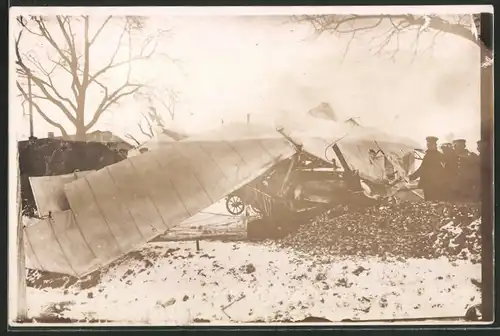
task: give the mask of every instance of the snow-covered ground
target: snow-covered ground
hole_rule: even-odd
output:
[[[27,298],[30,318],[34,319],[53,316],[82,320],[105,320],[122,323],[127,322],[164,325],[188,324],[199,321],[219,323],[265,321],[272,322],[301,320],[309,316],[325,318],[332,321],[347,319],[381,319],[453,316],[464,316],[467,308],[480,302],[480,293],[475,281],[481,277],[481,265],[463,261],[451,262],[445,258],[430,260],[425,259],[391,260],[332,257],[317,258],[302,256],[288,249],[278,247],[272,243],[258,244],[243,242],[216,242],[201,241],[197,252],[195,242],[165,242],[148,244],[144,249],[125,260],[102,271],[96,285],[88,286],[88,278],[67,287],[37,289],[28,286]]]

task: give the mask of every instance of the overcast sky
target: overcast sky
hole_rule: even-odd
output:
[[[340,118],[359,117],[362,124],[381,127],[387,131],[409,136],[422,143],[425,136],[434,135],[444,138],[448,132],[475,142],[479,138],[480,112],[479,48],[470,42],[455,36],[443,34],[438,37],[433,53],[418,55],[412,62],[414,35],[408,34],[400,37],[400,50],[393,61],[385,56],[374,55],[369,50],[370,35],[362,36],[352,42],[348,54],[343,56],[351,35],[338,36],[327,33],[315,38],[310,25],[290,22],[287,16],[222,17],[208,16],[175,17],[157,16],[149,19],[145,34],[160,27],[171,29],[168,37],[162,40],[159,51],[180,60],[179,66],[159,57],[151,62],[137,64],[133,74],[160,87],[172,87],[181,93],[176,119],[180,127],[192,132],[219,125],[222,118],[228,121],[245,121],[247,112],[252,114],[252,120],[273,123],[276,118],[297,116],[322,102],[328,102]],[[144,109],[144,104],[130,99],[103,116],[100,122],[92,129],[110,130],[120,135],[129,132],[140,135],[135,123],[140,117],[139,111]],[[96,47],[96,59],[105,60],[118,36],[116,30],[107,33]],[[50,131],[59,132],[35,114],[35,135],[43,137]],[[66,125],[69,133],[75,132],[54,107],[50,112]],[[432,33],[423,33],[420,40],[421,48],[428,46]],[[20,133],[23,139],[29,134],[28,119],[24,118]],[[25,39],[25,45],[35,48],[36,40]],[[21,113],[18,103],[11,107],[13,113]],[[86,100],[96,102],[98,98],[91,95]],[[94,22],[101,22],[101,17],[93,17]],[[372,35],[383,32],[375,30]],[[113,81],[115,77],[106,80]]]

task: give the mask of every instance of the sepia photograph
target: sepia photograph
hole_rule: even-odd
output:
[[[242,325],[476,324],[493,322],[493,53],[484,43],[484,18],[493,16],[493,6],[376,7],[11,7],[9,18],[9,192],[8,250],[9,324],[16,327],[51,326],[147,326]]]

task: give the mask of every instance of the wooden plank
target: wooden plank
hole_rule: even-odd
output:
[[[97,172],[88,176],[87,179],[95,197],[97,203],[109,227],[117,241],[121,251],[131,251],[137,245],[143,243],[143,238],[128,209],[124,203],[120,198],[120,193],[107,169],[102,169]]]
[[[52,230],[49,219],[45,219],[25,228],[26,235],[29,240],[36,258],[39,262],[44,270],[63,274],[76,275],[70,264],[68,262]]]
[[[145,241],[152,239],[157,233],[158,222],[162,222],[162,219],[157,209],[143,188],[142,183],[130,161],[127,159],[117,164],[106,167],[119,190],[119,195],[121,202],[126,205],[140,232]]]
[[[190,216],[192,216],[201,210],[216,202],[218,200],[211,200],[208,194],[204,191],[202,186],[194,174],[193,169],[190,165],[188,160],[179,153],[182,149],[179,143],[173,144],[175,150],[165,149],[161,149],[154,152],[159,163],[171,179],[172,185],[178,193]]]
[[[181,225],[174,228],[163,235],[158,237],[155,241],[183,240],[196,239],[243,239],[246,237],[247,231],[246,225],[248,218],[243,217],[234,217],[222,218],[216,215],[205,215],[205,217],[212,217],[211,220],[206,220],[201,222],[200,225],[184,223]]]
[[[58,240],[62,250],[65,254],[67,259],[78,276],[84,275],[88,272],[97,268],[99,264],[99,261],[84,238],[75,220],[74,213],[70,210],[66,211],[52,213],[52,224],[54,232]]]
[[[86,178],[82,178],[66,185],[65,190],[68,200],[75,217],[76,222],[80,229],[84,238],[93,252],[99,260],[103,266],[109,260],[114,257],[120,256],[122,253],[115,237],[109,227],[102,213]]]
[[[169,228],[181,222],[190,216],[173,185],[170,179],[170,172],[162,169],[157,160],[155,153],[150,152],[130,158],[131,163],[134,167],[145,193],[149,195],[162,218],[162,223],[158,222],[157,228],[159,232],[164,232]],[[170,146],[165,145],[167,151]]]

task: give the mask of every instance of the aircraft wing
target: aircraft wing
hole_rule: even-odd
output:
[[[64,185],[81,177],[84,175],[89,173],[91,171],[84,171],[80,172],[77,172],[70,174],[51,176],[29,177],[29,181],[37,208],[39,215],[42,216],[46,215],[50,212],[68,210],[69,208],[66,197],[64,193]]]
[[[361,177],[370,181],[379,183],[387,179],[387,175],[396,172],[400,178],[406,178],[414,164],[414,148],[419,145],[408,139],[389,135],[381,131],[370,128],[357,127],[350,132],[336,143],[351,167],[359,172]]]
[[[390,161],[393,167],[403,177],[407,176],[414,163],[413,152],[419,145],[410,139],[389,135],[378,129],[365,127],[351,127],[337,122],[312,118],[303,118],[299,120],[290,120],[283,128],[285,134],[296,143],[302,145],[302,149],[308,153],[329,163],[336,155],[331,148],[334,143],[338,146],[350,169],[357,170],[363,179],[378,183],[385,183],[387,173],[386,160]],[[371,153],[378,153],[374,158]]]
[[[156,149],[89,173],[64,184],[63,188],[70,210],[54,211],[51,216],[25,228],[25,237],[27,245],[28,264],[37,269],[73,275],[80,277],[107,265],[149,241],[255,179],[278,163],[292,156],[296,151],[290,143],[276,132],[264,132],[250,128],[236,130],[228,128],[200,135],[177,142],[166,143]]]

